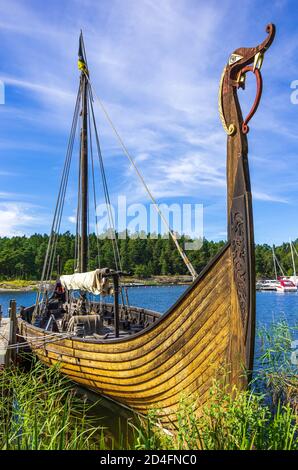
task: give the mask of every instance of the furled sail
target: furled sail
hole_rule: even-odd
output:
[[[107,269],[98,269],[89,272],[79,273],[75,273],[71,275],[62,275],[60,279],[62,286],[67,290],[81,290],[89,292],[95,295],[112,295],[112,288],[110,284],[110,279],[106,276],[107,272]]]

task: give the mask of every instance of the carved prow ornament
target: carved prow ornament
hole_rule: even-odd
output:
[[[275,27],[272,23],[266,27],[267,37],[260,45],[250,48],[238,48],[230,55],[228,63],[224,69],[220,83],[219,98],[219,111],[223,126],[227,134],[227,195],[228,217],[228,236],[231,243],[233,266],[233,280],[236,297],[241,314],[242,326],[244,330],[247,362],[251,371],[253,366],[255,318],[255,289],[254,244],[251,189],[248,164],[248,151],[247,134],[249,130],[248,123],[258,108],[262,92],[262,78],[260,70],[266,50],[271,46],[275,36]],[[239,88],[245,89],[245,78],[248,71],[256,76],[256,96],[252,107],[247,117],[243,118],[237,94]],[[232,337],[231,342],[235,341],[239,336],[237,332],[239,325],[235,325],[235,333]],[[231,357],[238,347],[231,345]]]

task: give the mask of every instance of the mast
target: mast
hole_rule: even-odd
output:
[[[276,262],[276,258],[274,249],[274,245],[272,245],[273,262],[274,264],[275,278],[277,281],[277,273]]]
[[[291,253],[293,268],[293,274],[295,278],[295,283],[296,281],[296,269],[294,255],[292,243],[291,238],[290,240],[290,245]]]
[[[80,199],[80,225],[81,239],[79,257],[79,272],[87,272],[88,256],[88,145],[87,138],[88,134],[87,123],[87,93],[88,81],[87,77],[88,71],[86,64],[85,52],[82,31],[80,35],[78,66],[81,71],[80,83],[81,87],[81,97],[82,101],[81,116],[82,122],[81,120],[80,165],[80,192],[81,190]]]

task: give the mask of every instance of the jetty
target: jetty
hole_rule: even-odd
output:
[[[16,349],[8,347],[11,345],[16,343],[16,330],[17,326],[16,309],[16,304],[15,300],[10,300],[9,315],[7,318],[3,318],[2,308],[0,305],[0,370],[8,366],[15,361],[16,357]]]

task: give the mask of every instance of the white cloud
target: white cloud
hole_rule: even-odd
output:
[[[36,214],[31,205],[27,205],[23,203],[15,202],[5,202],[0,204],[0,236],[11,236],[22,235],[26,233],[32,232],[33,228],[39,226],[40,220],[36,215]]]
[[[253,193],[253,197],[254,199],[266,202],[274,202],[286,204],[289,204],[289,202],[286,198],[260,191],[254,190],[251,192]]]
[[[40,96],[46,97],[47,99],[51,98],[60,102],[67,102],[73,104],[75,99],[75,95],[67,90],[63,90],[62,88],[58,88],[54,86],[46,85],[41,84],[43,83],[35,83],[30,81],[22,80],[3,75],[1,75],[2,81],[6,84],[13,85],[19,88],[23,88],[34,91]]]

